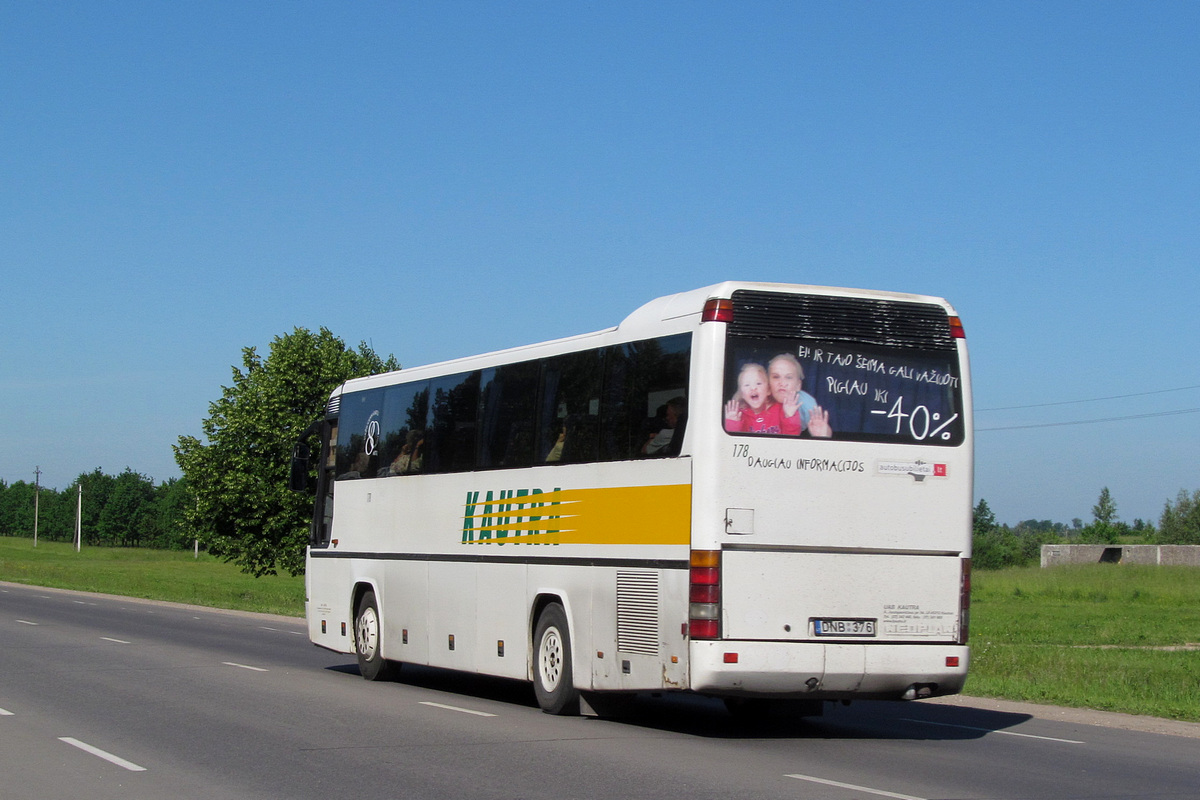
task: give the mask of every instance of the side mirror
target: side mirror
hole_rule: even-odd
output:
[[[289,488],[294,491],[309,491],[309,462],[311,454],[311,448],[304,442],[299,442],[294,446],[289,479]]]

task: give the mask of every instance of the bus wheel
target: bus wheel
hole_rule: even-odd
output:
[[[387,679],[391,671],[389,663],[382,657],[381,650],[382,639],[380,617],[374,591],[367,591],[360,600],[356,611],[354,629],[355,647],[360,673],[364,679],[375,681]]]
[[[575,715],[579,713],[579,693],[573,681],[569,632],[565,613],[561,605],[554,602],[545,608],[538,619],[534,640],[534,687],[539,707],[546,713],[558,715]]]

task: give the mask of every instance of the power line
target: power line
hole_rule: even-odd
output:
[[[1175,392],[1200,389],[1200,385],[1175,388],[1128,394],[1085,399],[1062,401],[1036,404],[986,408],[982,409],[975,409],[976,413],[994,411],[1024,409],[1076,404],[1147,396]],[[1073,423],[1059,423],[1063,424],[1075,424]]]
[[[986,428],[975,428],[976,432],[1013,430],[1054,427],[1089,424],[1181,415],[1196,413],[1200,413],[1200,408],[1186,409],[1149,413],[1134,415],[1084,420],[998,427]]]

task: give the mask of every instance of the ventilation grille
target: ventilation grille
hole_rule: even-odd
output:
[[[733,292],[734,320],[729,326],[729,335],[751,338],[788,338],[854,342],[881,346],[954,351],[956,347],[945,309],[939,305],[876,299],[836,297],[742,290]]]
[[[654,572],[617,571],[617,650],[623,653],[657,656],[659,652],[658,615],[659,575]]]
[[[326,409],[326,419],[336,418],[340,410],[341,396],[340,394],[333,397],[328,401]]]

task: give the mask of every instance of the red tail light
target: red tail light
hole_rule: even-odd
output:
[[[724,322],[728,323],[733,321],[733,305],[730,299],[712,298],[707,300],[704,306],[702,314],[702,322]]]
[[[965,331],[961,319],[955,315],[948,317],[950,327],[950,331],[953,338],[960,338],[965,339]]]
[[[689,612],[689,636],[693,639],[720,639],[720,550],[696,550],[691,552],[690,563]]]

